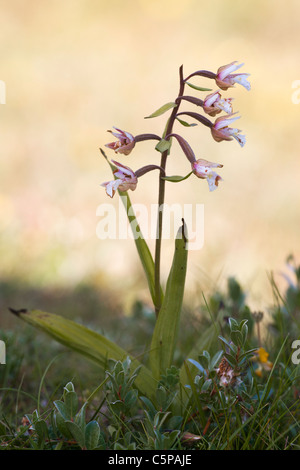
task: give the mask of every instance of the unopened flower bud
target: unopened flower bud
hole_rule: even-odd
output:
[[[203,436],[194,434],[188,431],[187,431],[183,433],[180,439],[182,443],[186,446],[191,446],[197,443],[203,439]]]

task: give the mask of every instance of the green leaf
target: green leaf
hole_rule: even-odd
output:
[[[197,86],[188,82],[185,82],[188,86],[196,90],[201,91],[211,91],[213,90],[209,88],[205,88]]]
[[[136,403],[138,398],[138,394],[137,390],[132,389],[127,392],[124,398],[124,403],[127,408],[132,408]]]
[[[105,371],[107,367],[107,362],[109,358],[117,360],[123,360],[129,355],[126,351],[100,334],[91,330],[86,327],[75,322],[57,315],[37,310],[31,311],[18,311],[17,316],[34,327],[38,328],[49,335],[57,341],[61,343],[92,361],[95,362]],[[156,383],[151,374],[150,370],[141,364],[138,360],[131,358],[133,368],[141,366],[139,373],[135,381],[135,384],[142,394],[151,398],[155,397]],[[63,402],[55,402],[57,409],[66,417],[66,409],[59,404]]]
[[[77,414],[75,418],[75,422],[83,431],[85,427],[85,420],[86,408],[88,404],[88,402],[85,402]]]
[[[221,351],[218,351],[213,357],[210,362],[210,370],[213,370],[221,359],[224,353],[222,349]]]
[[[165,151],[170,149],[171,145],[171,140],[169,140],[161,139],[156,146],[155,149],[161,153],[165,152]]]
[[[75,390],[74,386],[72,382],[69,382],[65,385],[64,390],[64,397],[66,393],[71,392],[75,392]]]
[[[161,178],[167,181],[176,183],[179,182],[183,181],[189,177],[193,172],[189,172],[186,176],[180,176],[176,175],[167,177],[163,177]]]
[[[237,330],[239,328],[239,324],[238,323],[234,318],[230,317],[228,320],[229,325],[231,330]]]
[[[237,361],[236,357],[231,354],[225,352],[224,355],[224,356],[227,360],[229,364],[232,368],[235,368],[237,365]]]
[[[231,343],[223,337],[220,335],[219,334],[219,338],[235,355],[236,351],[233,344]]]
[[[100,433],[100,429],[99,425],[97,421],[92,421],[87,424],[87,425],[85,429],[85,445],[87,449],[87,450],[91,450],[97,447],[99,441]]]
[[[149,416],[151,420],[153,420],[156,412],[156,410],[154,406],[150,400],[147,397],[141,396],[140,399],[142,402],[147,408],[149,412]]]
[[[176,118],[180,123],[181,124],[185,127],[193,127],[198,125],[195,123],[189,123],[176,117]]]
[[[48,428],[46,423],[45,420],[41,419],[40,419],[34,423],[34,427],[41,441],[42,440],[46,439],[49,437],[48,432]]]
[[[81,448],[85,447],[85,436],[81,428],[74,422],[70,421],[66,421],[65,424],[67,428],[73,437],[79,445]]]
[[[135,233],[139,232],[141,236],[137,237],[135,235],[134,239],[137,251],[143,268],[147,279],[149,289],[153,302],[155,306],[161,304],[163,300],[163,292],[160,288],[160,299],[156,300],[155,285],[155,267],[153,258],[147,243],[143,237],[142,233],[133,210],[131,202],[127,192],[123,192],[119,191],[123,203],[128,217],[129,222]]]
[[[65,395],[64,400],[66,410],[69,417],[69,419],[73,419],[77,412],[78,404],[78,398],[76,392],[72,391],[68,391]]]
[[[237,346],[241,347],[243,344],[243,337],[240,331],[238,330],[232,330],[230,334],[231,339],[233,343]]]
[[[178,105],[174,102],[171,102],[167,103],[158,109],[150,115],[144,118],[147,119],[157,117],[163,114],[169,110],[177,106]]]
[[[68,439],[72,438],[72,434],[71,433],[66,425],[66,421],[62,416],[60,413],[56,413],[55,416],[55,425],[61,434]]]
[[[63,419],[67,419],[70,418],[70,417],[67,410],[65,405],[62,401],[58,400],[54,401],[54,403],[56,408],[62,417]]]
[[[175,251],[172,264],[167,283],[165,295],[154,330],[152,338],[151,347],[149,355],[149,361],[151,369],[155,378],[159,379],[160,375],[166,371],[172,364],[173,358],[178,332],[182,304],[183,298],[188,254],[186,234],[186,227],[183,220],[183,224],[178,231],[175,243]]]
[[[126,211],[129,222],[131,226],[135,233],[133,234],[139,233],[139,236],[134,236],[135,245],[143,268],[146,276],[151,297],[154,305],[161,305],[163,298],[163,292],[160,288],[160,298],[156,302],[155,283],[155,272],[154,261],[151,253],[147,243],[146,243],[132,207],[131,201],[128,192],[124,192],[118,191]],[[111,170],[114,171],[115,167],[108,159],[104,151],[101,148],[100,150],[102,154],[110,166]]]

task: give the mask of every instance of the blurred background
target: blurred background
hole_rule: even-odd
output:
[[[12,321],[6,307],[51,308],[53,299],[57,300],[56,313],[65,314],[60,300],[68,292],[72,311],[72,299],[81,309],[83,321],[91,315],[87,295],[96,295],[103,309],[101,318],[105,318],[107,310],[128,313],[136,298],[150,303],[147,287],[132,240],[100,240],[95,232],[100,219],[96,214],[98,205],[110,202],[118,212],[119,198],[109,199],[100,183],[111,179],[110,169],[98,150],[113,139],[106,131],[115,126],[135,134],[146,133],[162,133],[167,115],[147,120],[143,118],[165,103],[175,99],[178,91],[178,68],[183,64],[185,77],[196,70],[205,69],[216,72],[219,67],[235,60],[246,63],[240,71],[251,74],[251,92],[239,86],[223,93],[234,98],[234,109],[242,116],[237,125],[248,140],[243,149],[236,141],[216,143],[205,126],[186,128],[177,124],[175,130],[188,140],[198,157],[224,164],[220,174],[224,180],[217,191],[210,193],[206,182],[193,177],[179,184],[167,184],[166,203],[205,204],[204,247],[190,252],[187,282],[187,298],[196,303],[211,290],[222,287],[228,276],[236,277],[248,294],[248,303],[263,310],[273,300],[269,277],[272,271],[280,286],[285,286],[286,258],[291,253],[299,260],[300,199],[299,180],[300,165],[299,142],[300,103],[296,99],[295,81],[300,80],[299,31],[300,3],[296,0],[209,0],[62,0],[42,1],[0,0],[0,44],[1,56],[0,79],[6,83],[6,104],[0,104],[0,239],[1,327]],[[148,163],[159,164],[159,155],[152,142],[142,142],[128,155],[117,159],[134,170]],[[130,194],[133,203],[150,205],[157,202],[157,173],[150,173],[141,179],[135,192]],[[187,174],[191,169],[175,141],[168,165],[168,174]],[[162,278],[166,280],[173,254],[174,240],[164,240]],[[195,76],[193,84],[215,89],[215,83]],[[206,94],[188,89],[188,93],[203,98]],[[106,149],[109,158],[117,158],[113,151]],[[193,105],[181,107],[190,111]]]

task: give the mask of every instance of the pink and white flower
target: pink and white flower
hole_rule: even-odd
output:
[[[223,357],[220,363],[218,368],[216,370],[220,385],[225,388],[233,386],[237,386],[241,384],[242,382],[241,378],[239,376],[240,374],[231,367],[225,357]]]
[[[117,162],[112,159],[112,163],[118,168],[114,172],[115,179],[112,181],[102,183],[101,186],[105,187],[107,195],[112,198],[117,190],[124,191],[132,190],[133,192],[136,188],[137,184],[137,177],[133,171],[128,167]]]
[[[134,136],[128,132],[119,129],[115,127],[114,128],[114,129],[119,132],[114,132],[110,130],[107,132],[111,132],[118,140],[116,142],[112,142],[105,145],[107,147],[115,151],[115,153],[119,153],[122,154],[127,155],[131,152],[135,145],[135,143]]]
[[[217,189],[219,182],[223,180],[222,179],[216,172],[211,169],[214,168],[221,168],[224,166],[223,165],[216,163],[210,162],[206,160],[202,159],[199,159],[194,162],[193,161],[192,168],[193,172],[197,177],[202,179],[206,179],[208,183],[210,192],[216,189]]]
[[[240,135],[241,130],[234,128],[229,127],[234,121],[240,118],[240,116],[232,117],[237,113],[233,113],[226,116],[222,116],[216,119],[214,124],[211,129],[212,137],[218,142],[225,140],[229,141],[233,139],[233,138],[237,140],[239,144],[243,147],[246,143],[246,139],[244,135]]]
[[[214,116],[224,110],[227,114],[231,114],[233,110],[232,107],[232,103],[231,105],[232,98],[230,98],[222,99],[219,91],[210,94],[204,99],[203,104],[203,108],[205,112],[211,116]]]
[[[249,91],[251,88],[250,84],[247,79],[250,74],[243,73],[241,74],[233,74],[231,73],[237,70],[244,65],[244,63],[237,65],[237,61],[235,61],[219,68],[215,79],[217,84],[222,90],[226,90],[230,87],[233,87],[237,83],[245,87]]]

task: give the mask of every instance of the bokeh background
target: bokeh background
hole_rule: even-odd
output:
[[[176,130],[188,140],[198,157],[225,164],[220,173],[224,180],[217,191],[209,193],[206,182],[193,177],[177,185],[167,184],[166,203],[203,203],[205,210],[205,242],[202,249],[190,252],[187,282],[188,298],[198,301],[202,294],[221,287],[229,276],[235,276],[247,291],[249,304],[263,309],[273,300],[269,277],[272,271],[280,286],[285,286],[286,258],[291,252],[299,260],[300,199],[299,180],[300,169],[299,146],[300,105],[295,98],[294,82],[300,79],[299,43],[300,2],[296,0],[93,0],[10,0],[0,0],[0,46],[1,56],[0,79],[6,83],[6,104],[0,105],[0,239],[1,325],[10,321],[6,306],[44,308],[48,297],[61,295],[63,291],[76,292],[80,286],[93,285],[102,300],[103,314],[116,303],[125,314],[135,298],[150,301],[146,284],[132,240],[99,240],[96,231],[99,218],[96,214],[99,204],[112,203],[118,211],[118,198],[108,199],[100,183],[111,178],[110,171],[98,149],[111,140],[107,130],[115,126],[135,134],[163,131],[166,115],[149,121],[143,118],[178,95],[178,68],[183,63],[185,76],[198,69],[215,70],[235,60],[246,63],[241,71],[251,73],[251,92],[239,86],[224,93],[234,98],[234,108],[242,115],[239,124],[248,141],[243,149],[236,141],[215,143],[206,127],[187,128],[177,125]],[[135,170],[148,162],[159,164],[159,155],[150,141],[138,145],[131,154],[119,160]],[[142,178],[131,198],[133,203],[151,204],[157,201],[157,174],[151,173]],[[175,142],[167,174],[186,174],[189,170],[188,163]],[[165,280],[169,270],[173,251],[173,239],[164,243],[162,275]],[[193,84],[216,88],[209,80],[195,78]],[[82,317],[88,314],[83,294]],[[40,297],[29,293],[48,292]],[[115,154],[107,149],[108,156],[115,159]]]

